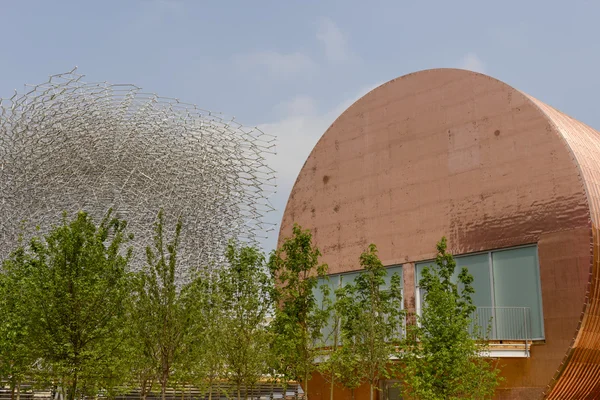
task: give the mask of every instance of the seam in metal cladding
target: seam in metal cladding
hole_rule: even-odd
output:
[[[17,244],[18,235],[23,231],[26,239],[35,233],[38,225],[43,235],[55,224],[61,224],[63,211],[70,216],[81,210],[88,212],[98,223],[110,207],[114,215],[128,222],[128,232],[135,234],[131,245],[134,251],[133,270],[141,268],[145,262],[144,248],[153,243],[153,226],[160,208],[164,209],[167,232],[173,233],[176,217],[182,216],[183,222],[178,259],[180,265],[178,282],[183,283],[199,270],[223,261],[224,248],[230,239],[254,245],[271,226],[264,217],[272,208],[269,198],[275,191],[274,171],[266,164],[266,153],[274,153],[274,138],[255,128],[248,128],[219,114],[203,110],[194,105],[148,93],[133,85],[103,83],[87,83],[74,71],[52,76],[46,83],[28,86],[27,92],[0,101],[0,216],[1,257],[6,257]]]
[[[310,230],[332,274],[359,270],[358,257],[369,243],[376,243],[384,265],[409,264],[433,258],[436,241],[443,235],[448,237],[450,249],[454,254],[466,254],[536,243],[538,248],[545,340],[532,346],[530,359],[502,358],[502,374],[507,378],[498,392],[498,398],[600,398],[600,208],[600,133],[502,82],[482,74],[458,69],[437,69],[417,72],[394,79],[371,91],[346,109],[325,132],[308,157],[294,185],[282,221],[279,240],[289,235],[294,222]],[[405,299],[407,308],[415,299]]]

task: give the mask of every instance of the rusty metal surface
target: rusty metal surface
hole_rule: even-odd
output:
[[[572,389],[575,375],[581,393],[596,393],[600,370],[600,310],[596,285],[600,246],[595,239],[600,216],[600,134],[499,81],[481,74],[461,70],[443,69],[424,71],[398,78],[379,87],[356,102],[337,119],[316,145],[299,175],[291,194],[281,225],[280,239],[289,235],[294,222],[313,231],[314,237],[333,273],[358,269],[358,257],[369,243],[377,243],[383,263],[389,265],[425,260],[433,256],[436,242],[445,234],[453,253],[460,254],[538,242],[546,343],[534,346],[531,359],[503,360],[505,381],[501,398],[517,398],[520,393],[539,393],[546,388],[550,398],[559,398]],[[414,297],[414,287],[404,292]],[[414,298],[404,301],[414,304]]]

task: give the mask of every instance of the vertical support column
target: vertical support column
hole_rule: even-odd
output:
[[[403,280],[403,296],[404,308],[410,316],[416,314],[416,303],[415,296],[416,292],[415,283],[415,266],[413,262],[402,264]]]

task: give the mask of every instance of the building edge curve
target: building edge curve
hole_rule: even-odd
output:
[[[599,284],[600,276],[600,194],[597,189],[600,182],[600,136],[599,132],[529,95],[525,94],[548,118],[571,152],[580,174],[590,211],[590,251],[591,263],[586,295],[579,324],[573,338],[571,346],[545,393],[546,399],[581,398],[600,398],[600,288]]]
[[[587,202],[589,219],[588,224],[590,236],[590,260],[589,273],[585,298],[577,327],[572,336],[571,344],[564,355],[563,360],[544,392],[544,397],[549,399],[568,398],[590,398],[589,396],[600,395],[600,286],[597,282],[600,278],[600,133],[585,125],[567,116],[534,98],[497,79],[481,73],[451,68],[441,68],[419,71],[404,75],[384,83],[368,92],[343,111],[326,130],[310,153],[303,167],[304,168],[328,133],[347,115],[351,113],[363,100],[379,90],[396,82],[417,75],[447,71],[463,71],[469,74],[482,76],[523,95],[545,118],[552,127],[552,131],[561,141],[570,154],[573,165],[578,170],[578,179]],[[294,183],[290,197],[286,203],[284,215],[288,214],[296,186],[301,178],[300,173]],[[284,223],[280,225],[279,242],[284,238]],[[593,143],[594,151],[590,151],[586,144]]]

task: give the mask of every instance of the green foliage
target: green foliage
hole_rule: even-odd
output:
[[[324,277],[327,271],[327,264],[319,264],[320,251],[312,245],[312,236],[309,231],[304,231],[297,225],[293,225],[293,237],[285,239],[281,247],[271,254],[268,265],[275,283],[274,298],[276,304],[275,317],[272,323],[274,357],[277,371],[287,380],[297,380],[302,382],[307,393],[308,381],[316,367],[315,363],[322,337],[322,330],[328,321],[329,312],[320,308],[314,296],[314,292],[318,284],[318,277]]]
[[[112,386],[114,377],[120,373],[114,369],[118,362],[124,335],[125,309],[130,288],[130,277],[126,270],[131,251],[122,256],[122,248],[127,240],[125,233],[126,223],[110,216],[110,211],[98,227],[86,213],[80,212],[73,221],[68,221],[65,214],[62,223],[43,238],[34,238],[26,250],[19,249],[6,264],[9,278],[20,279],[20,286],[26,295],[21,301],[21,306],[28,310],[27,328],[23,332],[29,336],[30,350],[40,357],[42,367],[47,376],[64,389],[70,400]]]
[[[329,348],[324,348],[322,352],[322,359],[318,367],[319,371],[325,379],[329,381],[330,387],[329,400],[334,400],[334,386],[338,384],[352,391],[358,388],[361,384],[360,364],[355,347],[355,341],[346,341],[343,347],[341,345],[340,328],[341,316],[338,312],[339,307],[334,306],[340,303],[334,303],[332,309],[333,321],[332,332],[331,336],[332,344]]]
[[[182,300],[176,282],[177,250],[180,238],[182,223],[181,217],[177,222],[174,235],[170,242],[166,243],[163,210],[158,215],[155,225],[154,248],[148,247],[146,251],[147,266],[138,274],[133,303],[131,320],[134,325],[132,332],[138,345],[133,351],[137,360],[136,369],[140,382],[146,384],[148,380],[157,379],[160,383],[163,400],[165,399],[167,386],[173,373],[173,366],[177,363],[183,348],[183,341],[188,324],[185,304]]]
[[[249,247],[236,248],[234,244],[230,242],[226,254],[229,266],[220,270],[221,276],[219,281],[223,303],[222,325],[223,329],[221,339],[224,360],[227,367],[227,380],[235,384],[237,389],[237,398],[240,399],[240,387],[252,388],[265,373],[267,369],[270,336],[266,323],[266,318],[272,310],[270,294],[273,289],[272,281],[266,268],[264,256],[256,249]]]
[[[198,274],[193,281],[182,289],[181,298],[187,317],[187,325],[182,342],[182,350],[176,364],[176,378],[182,383],[188,383],[206,391],[210,400],[215,392],[214,386],[225,373],[225,366],[222,351],[222,342],[223,334],[226,328],[223,323],[223,318],[225,313],[223,297],[219,285],[219,272],[206,270]]]
[[[396,274],[392,275],[389,289],[385,289],[385,279],[387,272],[377,255],[376,245],[371,244],[366,252],[361,255],[360,264],[364,271],[355,279],[355,283],[339,288],[336,292],[336,307],[341,318],[342,348],[340,355],[343,367],[349,369],[361,383],[365,382],[370,385],[370,398],[374,399],[374,392],[380,379],[389,375],[389,358],[394,352],[401,339],[403,314],[402,307],[401,284],[400,276]],[[356,381],[350,380],[351,384],[356,385]]]
[[[437,400],[492,398],[499,381],[499,372],[493,360],[482,357],[486,349],[484,342],[472,338],[469,329],[472,314],[475,309],[471,297],[474,292],[472,285],[473,278],[464,267],[458,277],[458,284],[451,281],[456,265],[453,255],[446,252],[447,244],[445,237],[437,245],[437,255],[434,267],[424,269],[419,285],[426,291],[422,315],[417,319],[418,324],[409,326],[406,344],[403,352],[399,354],[402,360],[400,373],[404,378],[403,390],[406,398]]]
[[[27,294],[25,285],[25,252],[23,247],[19,247],[12,255],[10,259],[5,261],[3,267],[3,273],[0,273],[0,380],[8,381],[12,392],[32,371],[32,366],[35,360],[35,356],[29,334],[29,310],[25,303]]]

